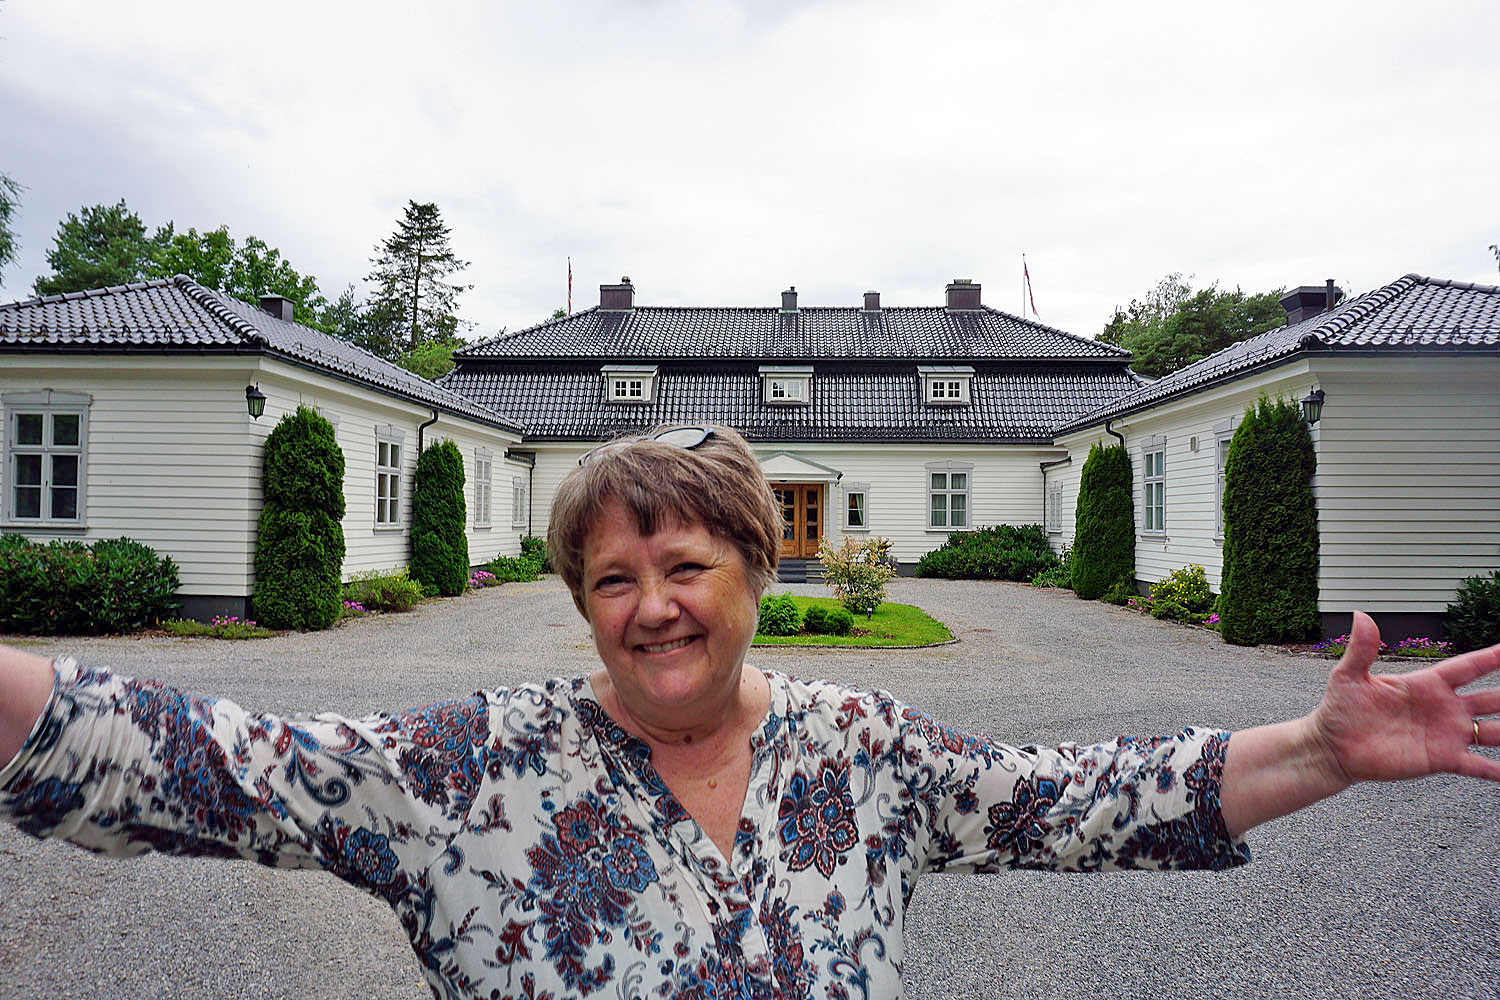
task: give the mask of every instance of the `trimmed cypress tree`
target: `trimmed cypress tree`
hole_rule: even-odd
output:
[[[341,583],[345,542],[340,522],[345,510],[343,483],[345,463],[330,422],[305,406],[283,417],[267,438],[264,449],[264,503],[258,524],[253,605],[258,622],[272,628],[323,629],[333,623],[341,613]]]
[[[1240,645],[1299,640],[1318,635],[1321,627],[1318,609],[1319,538],[1316,505],[1310,483],[1316,464],[1312,441],[1297,404],[1284,399],[1272,401],[1263,396],[1249,409],[1231,441],[1225,471],[1223,569],[1219,610],[1222,635],[1227,642]]]
[[[1097,442],[1091,448],[1082,470],[1076,509],[1076,533],[1073,550],[1072,580],[1077,597],[1091,600],[1099,598],[1121,581],[1133,581],[1135,565],[1135,530],[1130,459],[1123,445],[1106,446]]]
[[[412,555],[408,575],[427,590],[450,596],[464,593],[468,583],[469,559],[465,530],[466,518],[463,461],[458,446],[450,441],[444,441],[424,450],[418,457],[414,482],[411,535]]]

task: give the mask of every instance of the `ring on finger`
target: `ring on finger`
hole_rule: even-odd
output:
[[[1472,744],[1478,746],[1482,746],[1479,728],[1479,724],[1477,719],[1471,719],[1473,730],[1473,737]]]

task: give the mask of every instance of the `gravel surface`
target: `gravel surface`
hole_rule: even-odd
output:
[[[1256,863],[1229,873],[1077,875],[926,876],[908,912],[906,986],[912,998],[1265,997],[1500,998],[1500,788],[1441,778],[1354,791],[1251,833]],[[0,827],[0,997],[428,998],[397,920],[383,904],[320,873],[272,871],[241,863],[158,858],[112,861]],[[1241,727],[1301,714],[1317,703],[1329,662],[1273,650],[1227,648],[1213,635],[1055,593],[1007,584],[896,580],[892,599],[919,605],[950,625],[961,642],[922,651],[754,649],[753,662],[795,674],[884,688],[949,723],[1017,743],[1167,732],[1189,722]],[[590,670],[595,662],[589,636],[556,577],[531,584],[513,584],[324,632],[239,643],[161,638],[10,640],[44,655],[63,653],[279,713],[334,709],[351,714],[407,707],[481,688]]]

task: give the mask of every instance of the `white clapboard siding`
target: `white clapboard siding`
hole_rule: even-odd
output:
[[[893,554],[906,564],[944,543],[948,532],[928,530],[927,463],[946,460],[974,463],[970,483],[970,526],[1039,523],[1043,520],[1040,462],[1063,457],[1060,450],[1018,446],[889,445],[755,442],[752,446],[763,462],[780,451],[834,470],[828,477],[843,473],[838,482],[868,483],[868,531],[851,533],[859,537],[884,536],[893,539]],[[577,466],[578,459],[592,444],[537,444],[533,505],[534,533],[545,534],[548,509],[562,479]],[[825,494],[825,537],[836,543],[843,537],[844,498],[837,482]]]

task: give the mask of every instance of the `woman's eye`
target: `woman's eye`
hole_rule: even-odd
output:
[[[706,569],[705,565],[695,562],[684,562],[673,568],[672,575],[689,575],[699,573]]]
[[[628,579],[621,575],[612,575],[601,578],[594,583],[594,590],[602,590],[617,589],[628,584]]]

